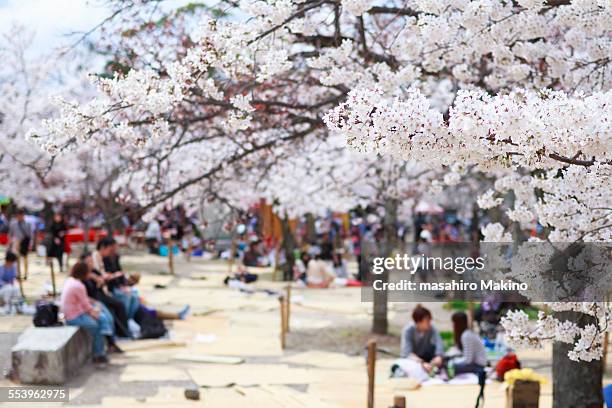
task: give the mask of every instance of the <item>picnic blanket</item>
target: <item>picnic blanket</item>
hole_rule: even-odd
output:
[[[462,373],[449,380],[444,380],[438,375],[431,377],[422,367],[420,363],[414,360],[405,358],[403,359],[399,359],[395,361],[392,367],[397,365],[405,375],[407,377],[412,378],[419,382],[422,386],[445,385],[478,385],[478,375],[471,373]],[[491,381],[488,379],[487,383]]]

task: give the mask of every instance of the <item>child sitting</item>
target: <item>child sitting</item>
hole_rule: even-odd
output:
[[[15,285],[17,256],[11,252],[7,252],[4,264],[0,266],[0,297],[3,301],[6,313],[10,312],[13,302],[20,298],[20,293],[19,288]]]

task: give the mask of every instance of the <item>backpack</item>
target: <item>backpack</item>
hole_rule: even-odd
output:
[[[36,310],[33,318],[33,322],[34,326],[39,327],[47,327],[58,326],[62,325],[59,321],[58,315],[59,311],[59,307],[55,304],[51,302],[43,301],[38,301],[36,304]]]
[[[154,339],[162,337],[168,332],[162,320],[153,314],[145,313],[142,318],[140,322],[141,338],[146,339]]]

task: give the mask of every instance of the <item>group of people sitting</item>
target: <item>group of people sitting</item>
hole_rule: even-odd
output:
[[[108,362],[107,353],[122,352],[115,342],[116,337],[131,338],[136,337],[130,327],[140,328],[144,321],[152,317],[163,320],[184,319],[190,310],[188,304],[178,313],[172,313],[151,308],[143,304],[136,287],[140,279],[140,274],[126,274],[122,269],[119,259],[117,242],[112,238],[103,238],[97,243],[96,252],[82,254],[78,262],[72,267],[70,275],[65,282],[61,295],[61,307],[66,324],[82,327],[93,335],[93,350],[94,362],[101,366]]]
[[[423,380],[438,373],[445,379],[450,379],[459,374],[466,373],[477,373],[483,370],[487,364],[487,357],[485,348],[481,339],[475,332],[468,328],[468,318],[465,312],[455,312],[452,317],[454,345],[459,352],[452,355],[445,354],[443,342],[440,334],[432,323],[432,315],[430,311],[421,305],[417,305],[412,314],[414,323],[405,327],[402,333],[400,354],[401,358],[394,368],[403,371],[403,374]]]
[[[323,254],[316,254],[313,256],[307,252],[302,252],[296,261],[294,269],[294,277],[298,283],[304,284],[308,287],[315,288],[327,288],[334,284],[338,286],[346,286],[356,281],[350,277],[347,269],[346,262],[342,257],[342,253],[334,252],[328,257]]]

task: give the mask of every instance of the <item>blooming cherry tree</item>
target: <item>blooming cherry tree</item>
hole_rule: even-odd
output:
[[[34,135],[52,154],[82,143],[99,146],[118,138],[143,149],[141,168],[156,169],[154,177],[141,177],[147,207],[194,190],[209,190],[216,177],[270,165],[271,157],[290,158],[301,149],[328,136],[328,130],[345,138],[349,147],[368,154],[390,155],[411,162],[420,162],[437,171],[451,169],[443,182],[454,185],[469,168],[497,178],[495,186],[478,200],[485,208],[495,208],[505,194],[514,196],[506,217],[519,226],[535,219],[550,230],[549,241],[604,241],[610,239],[610,173],[611,41],[612,8],[606,0],[520,0],[514,3],[500,0],[386,1],[381,3],[364,0],[251,1],[220,3],[225,8],[190,10],[180,10],[160,17],[159,24],[140,24],[142,15],[155,10],[153,1],[113,2],[124,16],[117,33],[131,43],[113,78],[96,78],[99,95],[85,103],[60,100],[61,116],[48,121]],[[601,332],[608,327],[609,311],[602,307],[555,305],[556,316],[541,315],[531,336],[572,343],[570,358],[588,360],[599,355]],[[578,325],[573,337],[563,330],[573,323],[562,317],[571,312],[593,317],[594,324]],[[524,316],[513,314],[506,323],[511,338],[524,339]],[[485,240],[506,240],[510,235],[502,224],[493,224],[484,228]],[[582,397],[559,399],[556,387],[556,404],[571,404]],[[156,41],[151,45],[142,40],[148,35]]]

